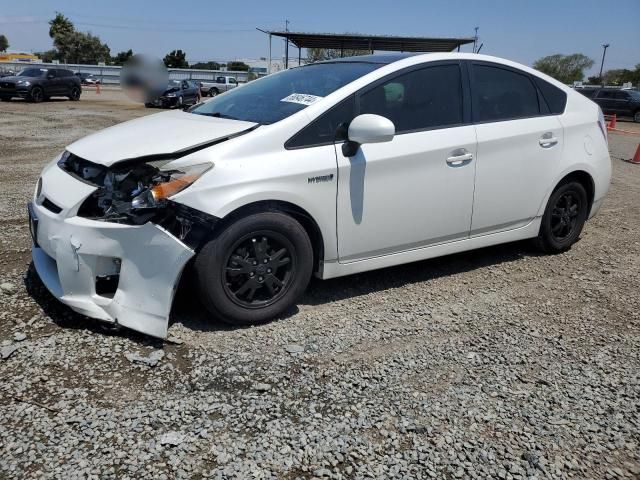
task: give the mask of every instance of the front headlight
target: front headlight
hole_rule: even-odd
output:
[[[31,85],[31,82],[26,80],[19,80],[17,83],[17,85],[22,86],[27,86]]]
[[[176,168],[171,170],[167,169],[170,165],[165,165],[164,169],[160,169],[158,177],[162,180],[147,187],[140,185],[140,192],[133,192],[133,197],[131,203],[132,209],[156,208],[164,205],[165,201],[172,196],[183,190],[192,184],[214,165],[210,163],[209,163]]]
[[[176,93],[169,93],[163,96],[171,98],[176,97]]]

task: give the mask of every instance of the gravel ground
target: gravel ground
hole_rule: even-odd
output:
[[[614,159],[612,190],[599,216],[589,222],[574,249],[559,256],[539,256],[524,242],[328,281],[313,281],[298,309],[285,319],[254,328],[230,329],[205,314],[184,287],[179,292],[167,343],[125,331],[113,331],[54,302],[31,270],[25,207],[43,164],[71,141],[105,126],[151,112],[128,102],[113,90],[99,95],[88,91],[80,102],[55,101],[37,105],[15,102],[0,105],[0,243],[0,478],[285,478],[640,478],[640,167]],[[618,127],[637,130],[638,135],[611,135],[613,156],[629,159],[640,141],[640,127],[620,121]]]

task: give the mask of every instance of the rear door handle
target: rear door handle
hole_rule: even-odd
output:
[[[558,143],[558,139],[551,132],[547,132],[540,137],[539,141],[539,145],[543,148],[548,148],[552,147]]]
[[[447,157],[446,161],[449,166],[453,167],[457,167],[465,165],[469,163],[473,160],[473,154],[469,152],[464,148],[460,148],[455,150],[451,152],[449,157]]]

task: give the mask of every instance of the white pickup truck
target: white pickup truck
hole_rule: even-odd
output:
[[[229,76],[217,76],[213,82],[201,81],[200,80],[202,96],[207,95],[212,97],[225,92],[238,86],[238,83],[236,78]]]

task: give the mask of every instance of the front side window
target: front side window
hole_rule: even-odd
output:
[[[48,73],[48,69],[28,68],[27,68],[18,73],[18,76],[31,77],[31,78],[44,76]]]
[[[474,64],[473,69],[472,93],[473,101],[473,116],[475,122],[490,122],[532,117],[540,115],[540,109],[536,89],[528,75],[503,68],[484,65]]]
[[[285,147],[289,149],[299,148],[323,145],[329,144],[346,140],[348,127],[355,115],[355,97],[351,96],[319,117],[298,133],[287,142]]]
[[[434,66],[412,71],[398,76],[364,93],[360,98],[359,114],[367,113],[380,115],[387,118],[393,122],[398,133],[457,125],[463,123],[462,100],[462,91],[460,67],[456,64]]]
[[[261,124],[272,124],[292,115],[357,79],[381,66],[377,64],[361,62],[337,62],[333,63],[317,63],[291,69],[264,77],[232,90],[194,108],[190,113],[253,122]]]

